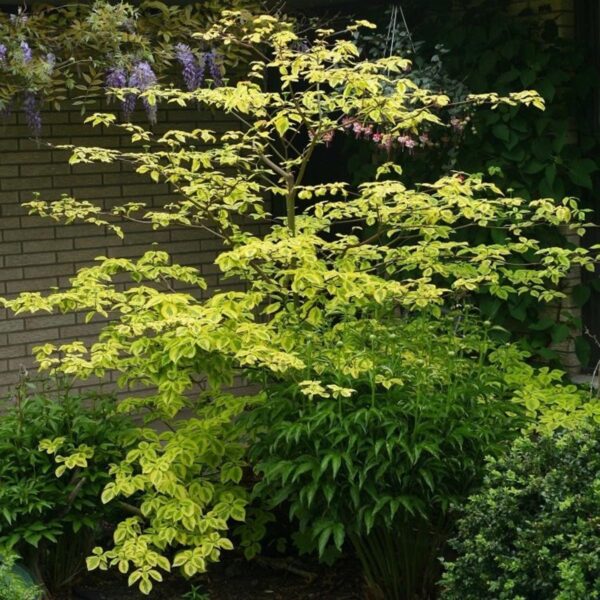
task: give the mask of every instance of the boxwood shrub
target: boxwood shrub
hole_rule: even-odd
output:
[[[458,557],[448,564],[442,583],[444,600],[479,600],[483,599],[508,600],[591,600],[600,598],[600,427],[591,425],[581,430],[556,433],[550,436],[519,439],[505,458],[489,460],[483,488],[467,502],[455,539],[451,543]]]

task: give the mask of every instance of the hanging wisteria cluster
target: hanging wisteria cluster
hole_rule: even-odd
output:
[[[154,124],[157,118],[157,106],[144,93],[173,74],[173,67],[180,67],[183,79],[182,86],[192,91],[204,86],[222,86],[224,70],[239,64],[240,54],[235,48],[227,47],[219,51],[194,47],[192,33],[202,31],[213,15],[223,8],[251,7],[256,0],[225,0],[221,3],[177,7],[155,2],[115,3],[110,0],[95,0],[89,3],[76,3],[47,7],[41,3],[13,14],[0,10],[0,117],[7,117],[12,109],[20,109],[33,134],[41,134],[41,107],[52,107],[58,111],[63,103],[80,108],[83,113],[96,107],[98,100],[110,90],[125,90],[118,94],[122,104],[123,118],[130,119],[137,105],[145,110],[149,121]],[[168,12],[168,23],[164,18]]]
[[[150,89],[157,84],[158,79],[150,63],[145,60],[139,60],[134,63],[129,73],[122,67],[114,67],[107,70],[105,80],[105,88],[109,90],[131,88],[135,90],[127,94],[121,101],[122,113],[125,120],[130,119],[135,108],[140,94]],[[207,80],[206,74],[214,86],[221,86],[223,81],[218,54],[213,50],[201,53],[197,57],[187,44],[180,43],[175,46],[175,56],[180,64],[183,80],[187,89],[193,91],[201,87]],[[142,96],[142,103],[151,124],[155,124],[157,117],[157,106]]]
[[[105,82],[105,88],[111,89],[135,88],[136,92],[128,93],[123,99],[121,103],[124,120],[130,119],[132,114],[136,107],[138,96],[137,89],[141,93],[149,89],[157,84],[157,77],[148,61],[137,61],[128,75],[124,68],[112,68],[107,71]],[[157,110],[156,104],[151,104],[146,98],[142,98],[142,102],[151,125],[156,123]]]
[[[223,83],[222,76],[217,53],[213,50],[201,53],[197,58],[192,50],[187,44],[181,43],[175,47],[176,57],[181,66],[183,79],[189,92],[201,87],[204,83],[207,71],[210,79],[215,87],[220,87]]]
[[[203,54],[198,61],[188,44],[181,43],[176,45],[176,57],[182,68],[182,76],[188,91],[193,91],[201,87],[203,82],[206,68],[206,61]]]
[[[106,72],[104,85],[106,90],[131,88],[135,90],[127,94],[121,101],[123,119],[129,120],[136,107],[140,94],[148,90],[157,84],[158,78],[148,60],[136,60],[128,71],[125,67],[110,67]],[[182,69],[182,75],[185,85],[190,92],[209,82],[214,86],[220,86],[224,83],[218,54],[213,50],[196,55],[187,44],[179,43],[175,48],[175,55]],[[25,89],[22,94],[21,107],[25,114],[26,121],[33,134],[40,135],[42,122],[41,114],[42,94],[40,89]],[[25,66],[30,64],[35,58],[32,49],[27,41],[21,41],[12,53],[5,44],[0,44],[0,68],[11,66],[17,62]],[[142,98],[142,103],[150,123],[155,125],[157,117],[157,108],[155,103],[150,103],[146,98]],[[54,54],[48,53],[43,57],[45,73],[49,76],[56,65],[56,58]],[[8,107],[4,107],[4,115],[8,112]]]
[[[47,53],[36,59],[34,64],[34,54],[30,45],[26,40],[22,40],[10,49],[4,43],[0,44],[0,68],[24,68],[31,74],[31,79],[27,81],[25,88],[20,95],[20,104],[25,116],[26,121],[33,134],[37,136],[41,131],[42,122],[41,115],[41,96],[40,92],[44,80],[50,77],[56,64],[56,56],[52,53]],[[7,117],[14,102],[14,100],[2,106],[2,114]]]

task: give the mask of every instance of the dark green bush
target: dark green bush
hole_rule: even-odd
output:
[[[382,323],[371,319],[350,328],[341,324],[324,334],[320,346],[307,350],[306,362],[312,370],[298,375],[298,379],[269,384],[267,401],[250,415],[257,440],[252,452],[262,479],[257,491],[272,506],[288,505],[300,529],[296,539],[301,549],[318,551],[322,557],[332,556],[348,540],[358,554],[373,596],[390,600],[429,596],[439,575],[437,558],[448,531],[449,507],[465,498],[479,481],[486,454],[496,455],[517,433],[523,422],[521,409],[511,401],[512,391],[504,379],[504,366],[489,360],[493,348],[485,327],[458,316],[436,319],[427,316]]]
[[[114,412],[115,403],[113,398],[93,395],[78,395],[57,386],[40,389],[25,379],[19,385],[13,397],[6,400],[0,418],[0,545],[20,555],[36,577],[52,592],[68,586],[85,565],[85,558],[102,523],[110,518],[115,508],[103,505],[100,499],[101,492],[109,477],[109,466],[121,456],[127,446],[131,430],[128,420]]]
[[[600,598],[600,428],[596,427],[545,437],[518,440],[507,458],[489,461],[483,489],[468,501],[459,524],[458,534],[452,545],[459,557],[448,565],[443,580],[443,600],[592,600]]]

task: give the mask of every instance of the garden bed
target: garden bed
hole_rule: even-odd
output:
[[[189,582],[178,576],[172,576],[153,590],[149,597],[154,600],[177,600],[182,597],[197,600],[255,600],[261,599],[286,600],[326,599],[331,600],[358,600],[364,598],[362,580],[358,566],[349,560],[329,568],[302,561],[278,561],[250,562],[237,558],[232,558],[219,565],[215,565],[204,577]],[[138,590],[127,586],[127,578],[114,569],[107,572],[96,571],[86,574],[82,583],[76,587],[72,600],[140,600],[148,597],[141,594]],[[199,589],[197,597],[185,596],[193,585]],[[304,576],[301,572],[314,575],[314,579]],[[206,597],[202,596],[201,592],[206,592]]]

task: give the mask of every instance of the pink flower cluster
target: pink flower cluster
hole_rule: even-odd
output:
[[[394,149],[406,150],[411,154],[415,148],[439,147],[441,142],[434,142],[430,137],[429,133],[423,132],[417,136],[405,132],[401,135],[389,133],[381,130],[378,126],[368,123],[364,124],[349,116],[344,116],[341,121],[341,125],[347,134],[353,134],[355,139],[370,141],[389,153]],[[461,118],[454,116],[450,120],[451,131],[458,135],[462,134],[470,119],[469,117]],[[321,134],[320,138],[326,146],[330,145],[337,129],[331,129]],[[440,138],[443,144],[451,142],[450,135],[445,135]],[[314,131],[309,131],[309,139],[314,139]]]
[[[423,134],[417,139],[407,134],[399,135],[399,136],[376,130],[374,124],[363,124],[350,117],[347,116],[342,119],[342,125],[348,132],[352,132],[356,139],[370,140],[389,153],[394,148],[411,151],[419,145],[429,145],[429,138],[427,134]]]
[[[454,116],[450,119],[450,123],[452,127],[457,133],[461,133],[464,129],[466,123],[469,119],[462,120],[455,116]]]
[[[325,142],[326,147],[329,147],[333,139],[335,134],[335,130],[332,129],[321,134],[320,139]],[[308,133],[309,138],[312,142],[315,136],[315,132],[311,129]]]

